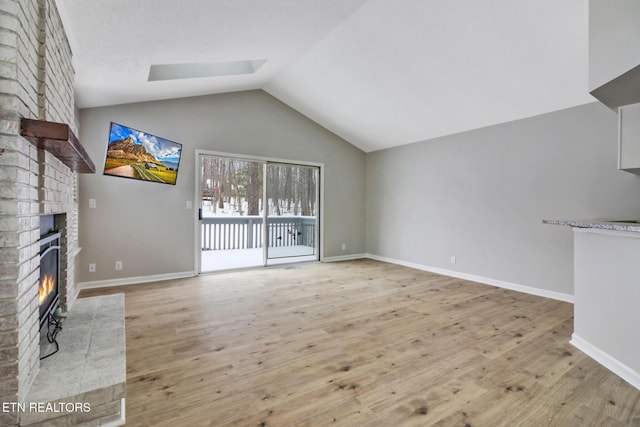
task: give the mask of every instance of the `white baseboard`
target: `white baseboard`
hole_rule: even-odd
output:
[[[556,292],[517,284],[470,274],[434,267],[409,262],[380,256],[372,254],[366,254],[365,256],[372,259],[405,266],[421,270],[443,275],[476,282],[529,294],[539,296],[570,303],[574,302],[573,295]]]
[[[640,391],[640,374],[592,344],[574,333],[573,334],[570,343],[577,348],[608,369],[633,386]]]
[[[470,274],[399,260],[367,253],[365,254],[354,254],[342,256],[324,257],[322,262],[334,262],[368,258],[380,261],[391,263],[434,273],[476,282],[507,289],[570,303],[574,302],[573,295],[531,287],[498,280]],[[87,282],[79,282],[78,286],[81,290],[143,283],[184,278],[198,276],[195,271],[184,272],[156,275],[132,277],[126,278]]]
[[[81,290],[107,287],[120,286],[152,282],[186,278],[197,276],[196,271],[189,271],[183,272],[156,275],[132,277],[88,282],[79,282],[78,286]]]
[[[343,261],[354,260],[358,259],[367,258],[366,254],[353,254],[349,255],[337,256],[328,257],[324,257],[322,261],[325,262],[334,262]]]

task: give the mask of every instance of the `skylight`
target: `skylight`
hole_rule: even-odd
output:
[[[261,59],[259,60],[248,60],[206,63],[190,63],[168,64],[155,64],[150,66],[148,81],[156,81],[197,78],[251,74],[257,72],[267,59]]]

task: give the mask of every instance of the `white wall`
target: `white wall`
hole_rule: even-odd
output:
[[[589,90],[593,90],[635,67],[640,65],[640,51],[637,46],[640,41],[640,26],[637,21],[640,14],[640,2],[636,0],[589,0]]]
[[[321,163],[325,164],[324,215],[324,253],[325,257],[364,253],[364,153],[262,91],[235,93],[80,110],[80,140],[96,164],[98,174],[80,176],[80,244],[82,248],[78,261],[79,281],[86,282],[187,272],[194,269],[194,218],[197,211],[185,209],[186,201],[194,199],[195,150],[200,149]],[[102,175],[111,120],[183,144],[183,152],[176,187]],[[124,261],[124,270],[116,272],[113,267],[116,260]],[[88,273],[88,263],[97,263],[96,273]],[[97,209],[89,209],[87,201],[96,198]],[[343,242],[348,246],[346,251],[340,250]]]
[[[367,252],[378,256],[452,271],[568,295],[573,294],[573,253],[571,228],[543,224],[542,219],[610,218],[615,219],[640,218],[640,178],[617,169],[617,119],[614,113],[598,102],[540,116],[368,154],[366,164],[366,222]],[[456,256],[456,264],[449,263],[452,255]]]

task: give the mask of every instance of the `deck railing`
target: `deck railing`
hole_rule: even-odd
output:
[[[238,217],[203,217],[201,221],[202,243],[202,250],[223,250],[261,248],[263,244],[263,228],[264,220],[262,216],[240,216]],[[315,217],[288,216],[280,216],[267,218],[268,228],[267,233],[270,247],[276,247],[297,246],[301,245],[315,247],[315,231],[316,221]]]

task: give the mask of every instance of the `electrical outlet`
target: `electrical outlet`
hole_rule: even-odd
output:
[[[346,243],[342,243],[341,249],[343,250],[341,251],[346,251]]]
[[[193,208],[193,204],[191,200],[190,200],[186,202],[186,209],[191,210]]]
[[[452,264],[456,264],[456,256],[451,256],[450,259],[450,263]]]
[[[89,272],[91,273],[96,272],[96,264],[94,263],[90,263],[89,266]]]
[[[115,264],[115,270],[117,270],[118,271],[123,269],[123,262],[121,261],[116,261]]]
[[[96,208],[97,204],[96,206],[96,199],[89,199],[89,208]]]

